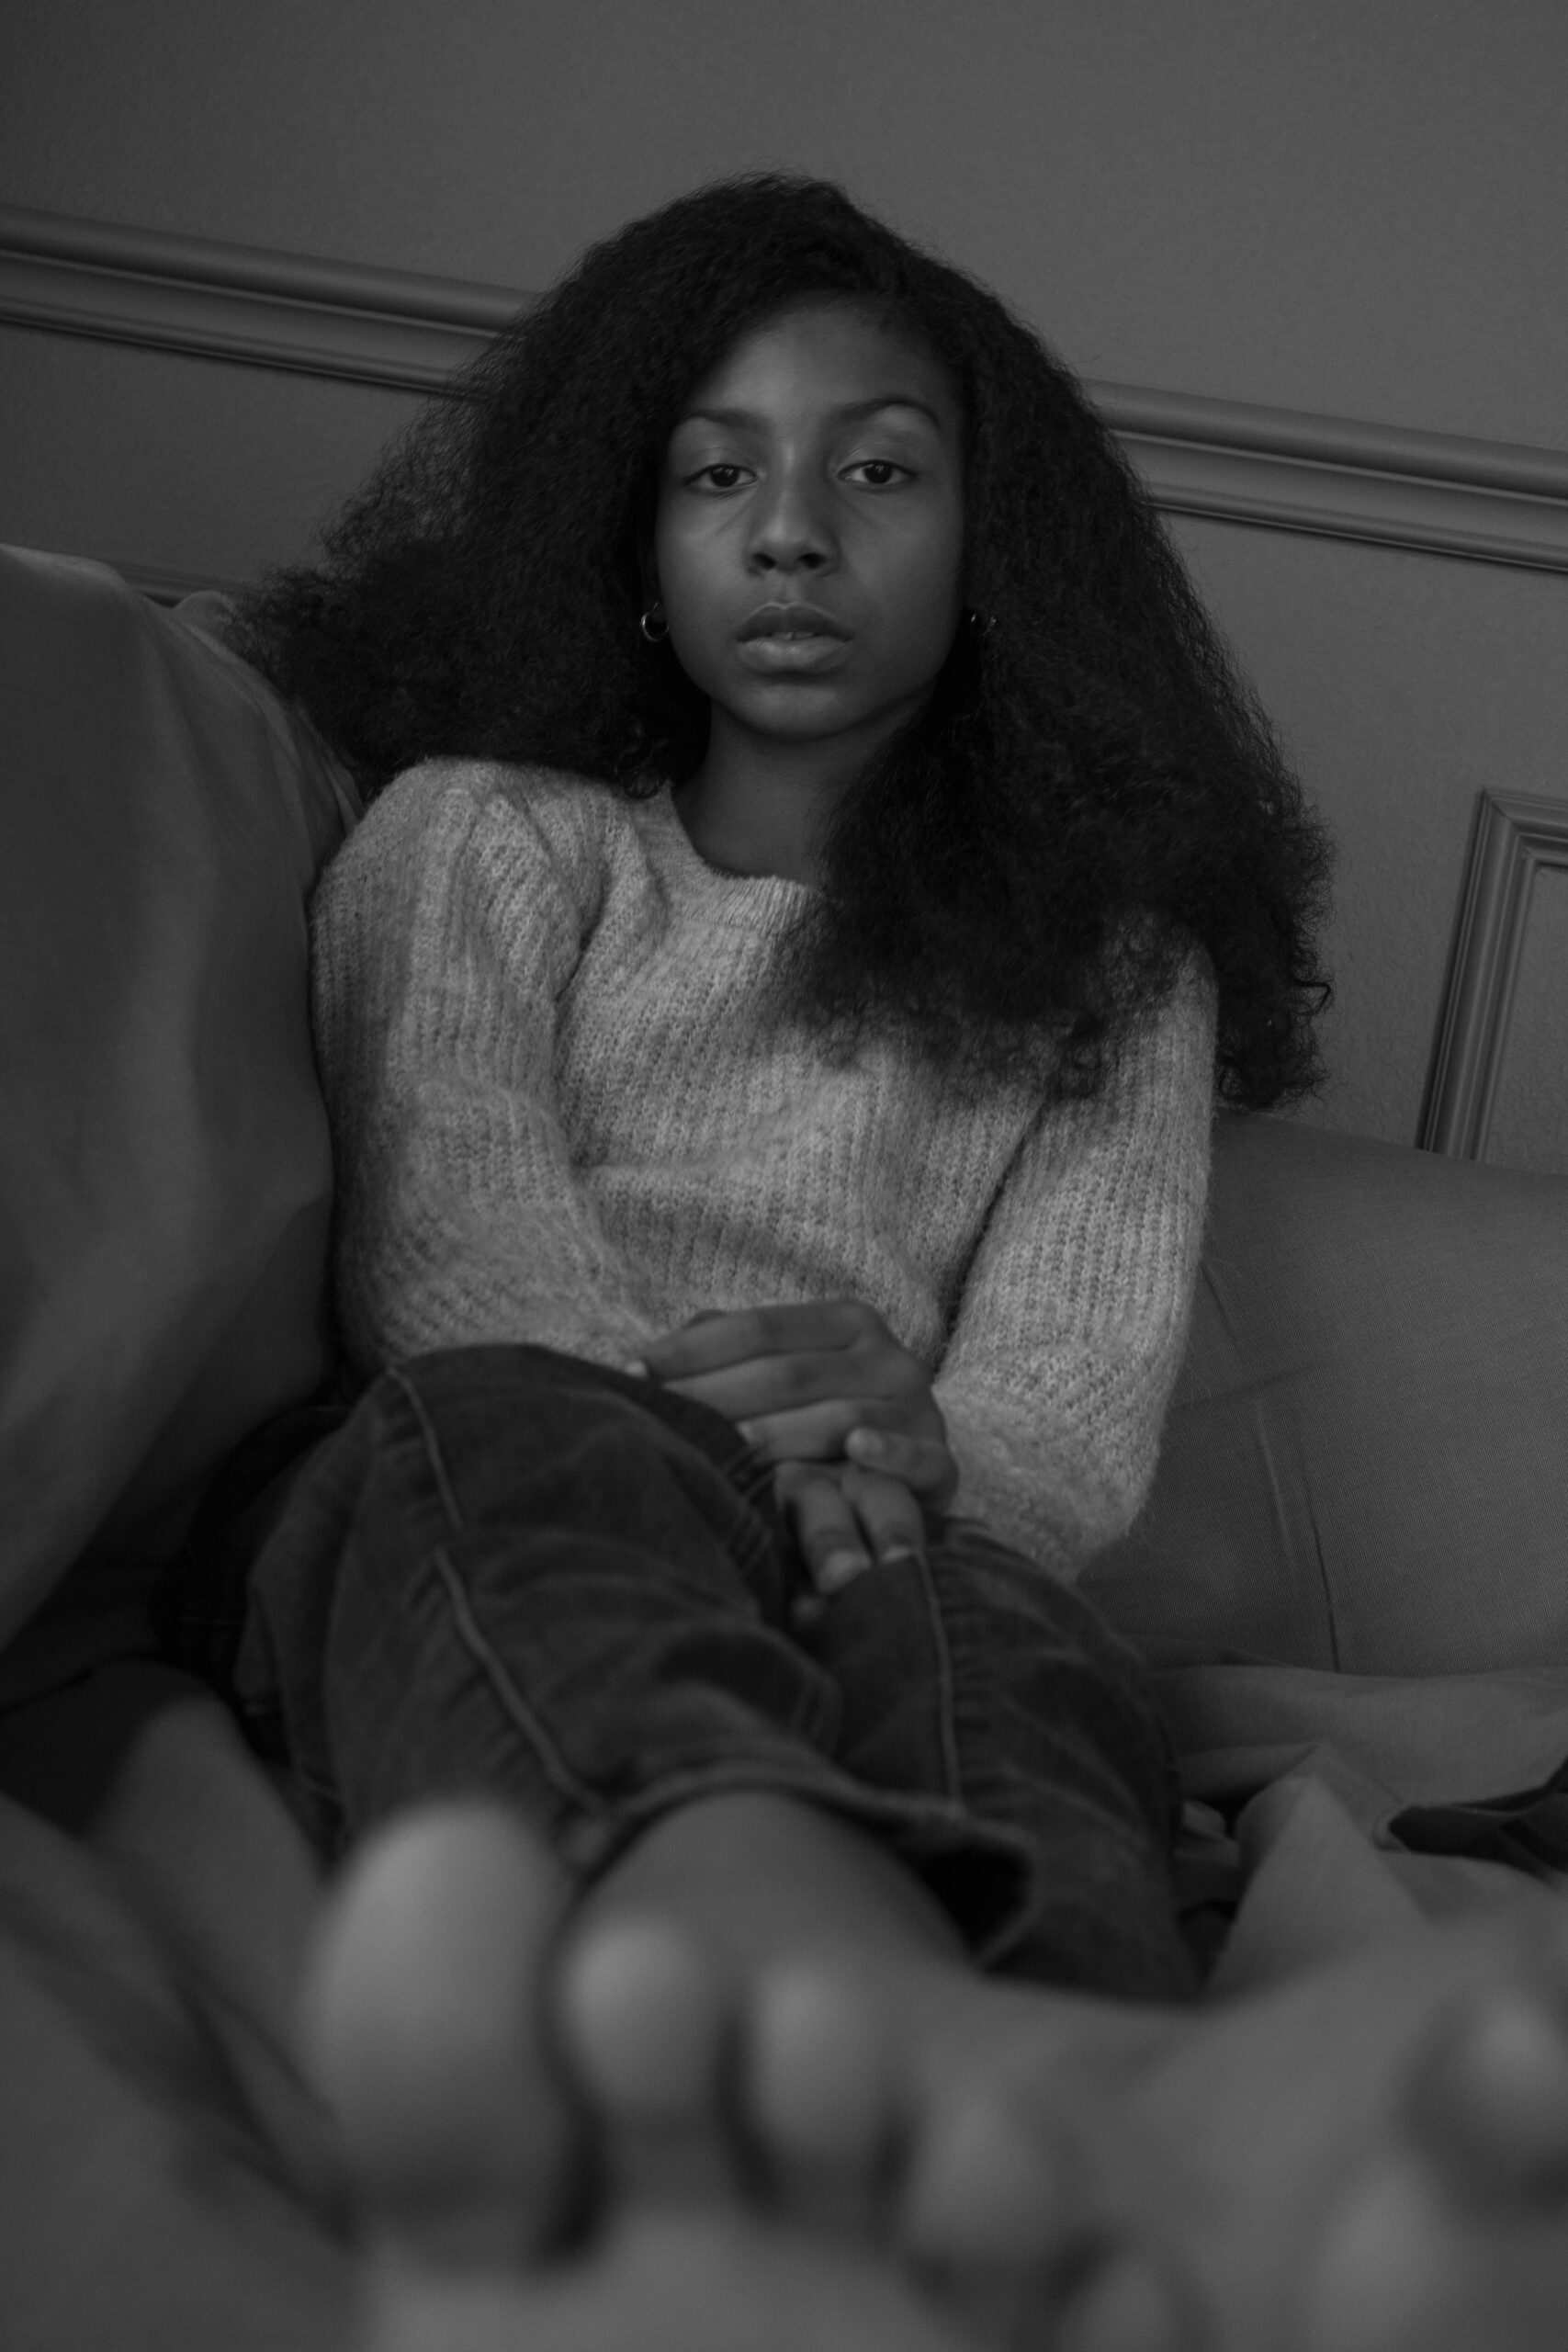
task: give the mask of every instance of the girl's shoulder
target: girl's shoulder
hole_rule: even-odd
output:
[[[562,770],[468,756],[430,757],[397,774],[378,796],[373,807],[396,802],[427,807],[445,801],[466,800],[478,808],[502,802],[540,821],[590,826],[602,825],[625,801],[625,796],[608,783]]]
[[[377,794],[322,875],[318,901],[322,906],[365,900],[404,907],[457,891],[497,902],[556,903],[580,933],[593,927],[617,873],[637,854],[627,802],[614,787],[568,772],[469,757],[436,757],[402,770]]]
[[[565,771],[479,758],[453,756],[427,759],[396,775],[372,803],[364,822],[392,828],[404,836],[451,832],[455,824],[467,832],[478,823],[494,845],[511,844],[521,856],[540,846],[568,874],[596,870],[631,831],[632,822],[627,797],[607,783]]]

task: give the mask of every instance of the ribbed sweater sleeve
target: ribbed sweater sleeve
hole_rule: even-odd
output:
[[[525,1340],[614,1364],[698,1312],[816,1297],[864,1297],[929,1368],[962,1476],[955,1504],[1050,1571],[1070,1578],[1129,1525],[1147,1492],[1196,1277],[1207,1185],[1214,1045],[1213,976],[1196,956],[1166,1005],[1142,1019],[1100,1097],[1034,1109],[1020,1091],[953,1100],[888,1039],[841,1067],[772,1017],[776,946],[799,912],[800,885],[717,873],[696,855],[666,797],[637,804],[584,779],[456,759],[424,764],[387,787],[327,870],[311,906],[313,1016],[337,1168],[336,1285],[342,1338],[360,1370],[443,1348]]]
[[[1207,966],[1194,957],[1165,1009],[1146,1018],[1109,1091],[1094,1103],[1056,1105],[1028,1128],[984,1227],[934,1388],[962,1473],[956,1510],[982,1518],[998,1537],[1069,1579],[1132,1522],[1152,1480],[1163,1413],[1180,1362],[1201,1245],[1208,1178],[1214,1040],[1214,989]]]
[[[556,1007],[593,917],[598,877],[587,797],[575,859],[570,828],[553,841],[505,781],[509,772],[466,763],[430,763],[401,776],[380,797],[324,876],[311,910],[313,1017],[338,1170],[337,1305],[345,1348],[363,1369],[435,1348],[525,1340],[610,1362],[634,1354],[653,1332],[630,1272],[608,1239],[573,1170],[553,1080]]]

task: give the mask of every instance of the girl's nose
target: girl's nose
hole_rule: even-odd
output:
[[[826,511],[826,502],[810,484],[795,476],[782,476],[764,488],[752,505],[751,560],[761,568],[803,566],[815,571],[831,561],[835,550],[831,521]]]

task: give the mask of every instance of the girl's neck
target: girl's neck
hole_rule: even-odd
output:
[[[741,797],[715,793],[705,786],[700,772],[674,790],[675,808],[692,845],[707,864],[725,872],[744,876],[772,876],[815,885],[818,878],[820,833],[813,820],[815,808],[786,791]]]
[[[771,876],[818,886],[823,848],[839,804],[863,763],[868,747],[854,741],[826,746],[819,742],[736,742],[716,726],[705,757],[694,774],[674,790],[674,803],[689,839],[706,863],[737,875]]]

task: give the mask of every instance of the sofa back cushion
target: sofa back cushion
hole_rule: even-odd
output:
[[[124,1645],[115,1595],[138,1605],[149,1571],[174,1558],[213,1466],[244,1432],[318,1388],[332,1361],[324,1303],[332,1165],[308,1028],[306,898],[356,811],[349,782],[307,726],[192,617],[158,611],[102,566],[0,550],[0,1705],[71,1670],[73,1645],[104,1655]],[[1218,1120],[1211,1211],[1191,1333],[1151,1498],[1132,1535],[1090,1567],[1085,1586],[1112,1617],[1158,1652],[1194,1660],[1239,1657],[1370,1675],[1450,1672],[1568,1661],[1568,1179],[1518,1175],[1272,1119]],[[10,1638],[52,1596],[28,1645]]]
[[[331,1363],[323,1302],[332,1164],[308,1025],[306,902],[313,877],[355,813],[348,782],[316,739],[215,636],[152,605],[103,566],[0,550],[0,1644],[7,1642],[69,1568],[109,1578],[174,1555],[210,1468],[244,1430],[319,1386]]]
[[[1240,1657],[1365,1675],[1415,1675],[1568,1663],[1568,1178],[1514,1172],[1276,1119],[1224,1115],[1216,1122],[1212,1200],[1191,1331],[1150,1499],[1130,1536],[1089,1567],[1084,1589],[1122,1625],[1171,1661]]]

